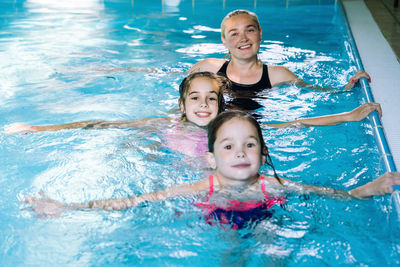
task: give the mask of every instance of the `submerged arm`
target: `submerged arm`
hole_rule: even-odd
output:
[[[155,68],[148,68],[128,67],[120,67],[120,68],[100,69],[95,69],[95,71],[106,72],[115,72],[119,71],[132,72],[142,72],[158,74],[183,74],[184,72],[185,71],[173,70],[163,71],[163,70]]]
[[[31,206],[29,207],[38,214],[49,216],[58,216],[65,210],[95,209],[114,210],[122,210],[134,207],[143,202],[149,201],[153,202],[160,201],[180,196],[199,193],[208,189],[208,178],[192,184],[174,186],[161,191],[144,194],[140,196],[129,197],[121,199],[117,198],[102,200],[90,201],[86,203],[76,203],[66,204],[55,201],[47,197],[42,192],[40,197],[25,196],[24,204],[25,203]]]
[[[165,120],[169,120],[169,118],[146,118],[141,120],[131,121],[117,121],[113,122],[101,121],[85,121],[54,125],[36,125],[18,124],[14,124],[10,125],[5,128],[5,134],[12,134],[18,132],[30,132],[53,131],[57,131],[67,129],[75,129],[82,128],[86,129],[117,128],[133,128],[146,126],[148,124],[157,121]]]
[[[308,118],[300,119],[283,123],[265,123],[266,126],[277,128],[283,128],[288,127],[299,124],[305,126],[324,126],[335,125],[346,122],[360,121],[367,117],[371,112],[375,111],[379,112],[378,113],[380,117],[382,113],[381,109],[380,104],[376,103],[366,103],[361,106],[349,112],[342,113],[317,117]]]
[[[153,202],[162,201],[171,198],[187,195],[198,193],[202,191],[207,190],[208,186],[208,180],[203,180],[196,183],[191,184],[174,186],[161,191],[159,191],[143,194],[141,196],[122,199],[113,199],[103,200],[91,201],[85,204],[83,208],[98,208],[106,210],[119,210],[134,207],[143,202],[147,202],[148,201]]]

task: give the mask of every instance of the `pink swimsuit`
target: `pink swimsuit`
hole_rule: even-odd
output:
[[[173,129],[165,130],[164,135],[165,146],[172,150],[174,150],[193,157],[203,157],[208,150],[207,132],[205,131],[191,132],[187,132],[179,130],[178,127],[174,127]]]
[[[261,221],[272,216],[272,212],[268,210],[274,205],[277,204],[281,205],[285,203],[286,199],[282,197],[270,197],[266,191],[264,181],[265,177],[261,174],[261,189],[264,195],[264,200],[251,200],[247,201],[229,200],[227,201],[232,205],[222,208],[213,203],[208,202],[213,192],[213,175],[209,175],[209,186],[210,184],[209,193],[206,202],[194,203],[197,207],[203,210],[203,214],[207,224],[214,225],[216,220],[221,224],[230,224],[233,229],[240,229],[246,227],[249,222]]]

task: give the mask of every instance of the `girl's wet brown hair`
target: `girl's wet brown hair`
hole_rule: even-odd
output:
[[[214,153],[214,144],[216,140],[218,131],[222,126],[225,123],[229,121],[234,118],[238,118],[247,121],[252,124],[255,128],[257,132],[259,139],[261,147],[261,154],[266,157],[266,164],[272,168],[275,177],[279,183],[282,183],[276,172],[275,167],[274,167],[266,145],[263,137],[261,128],[259,124],[255,118],[249,114],[243,111],[233,110],[229,111],[225,111],[221,113],[214,119],[208,124],[208,146],[209,152]]]

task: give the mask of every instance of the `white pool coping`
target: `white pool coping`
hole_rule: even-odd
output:
[[[380,103],[383,111],[383,115],[381,119],[384,129],[387,141],[397,169],[398,171],[400,167],[400,64],[397,60],[396,56],[375,22],[369,10],[363,0],[342,0],[350,27],[358,49],[365,71],[369,73],[372,81],[370,85],[372,93],[376,102]]]

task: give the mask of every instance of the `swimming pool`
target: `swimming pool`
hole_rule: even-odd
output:
[[[342,202],[323,197],[291,195],[285,209],[277,209],[272,219],[261,223],[254,229],[231,231],[209,226],[201,219],[201,212],[191,205],[193,199],[182,199],[150,204],[122,212],[66,212],[62,218],[40,220],[18,202],[26,194],[35,194],[41,190],[56,200],[69,202],[130,195],[152,191],[172,184],[190,182],[204,177],[197,160],[160,146],[162,134],[149,130],[106,129],[102,130],[72,130],[24,135],[0,135],[0,182],[1,266],[28,265],[115,265],[138,265],[197,266],[234,264],[253,266],[273,264],[300,265],[394,265],[400,262],[398,234],[390,230],[393,226],[388,219],[389,196],[366,201]],[[219,23],[226,13],[237,8],[251,9],[259,15],[263,29],[263,41],[260,56],[265,62],[286,66],[305,80],[333,87],[342,87],[355,68],[342,15],[333,1],[301,1],[278,3],[274,1],[257,1],[245,4],[240,1],[94,1],[57,1],[34,0],[30,1],[3,1],[0,10],[0,82],[0,126],[16,122],[34,124],[61,123],[84,120],[131,120],[151,116],[161,116],[177,106],[177,87],[184,76],[182,72],[198,60],[208,57],[223,57],[224,49],[219,38]],[[301,182],[347,188],[367,182],[383,172],[370,125],[367,121],[323,128],[285,129],[263,129],[278,174]],[[295,119],[301,116],[313,116],[350,110],[363,102],[362,90],[335,94],[318,93],[293,87],[280,87],[265,93],[265,109],[259,111],[266,121]],[[155,72],[137,71],[132,68],[150,68]],[[213,16],[209,16],[209,6],[213,6]]]

